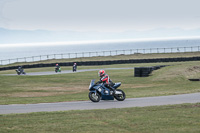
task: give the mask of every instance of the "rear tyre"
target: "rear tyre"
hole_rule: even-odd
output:
[[[125,93],[121,90],[120,89],[116,89],[116,91],[119,91],[123,94],[116,94],[115,93],[114,98],[119,101],[124,101],[126,97]]]
[[[100,100],[100,96],[97,92],[95,96],[95,92],[89,92],[89,99],[93,102],[99,102]]]

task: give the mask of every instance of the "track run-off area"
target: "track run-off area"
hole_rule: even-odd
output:
[[[196,103],[200,102],[200,93],[193,93],[191,94],[183,94],[179,95],[161,96],[153,97],[133,98],[129,98],[124,100],[126,101],[119,101],[113,100],[105,101],[103,100],[97,103],[94,103],[90,101],[81,101],[67,102],[49,103],[29,104],[20,104],[4,105],[0,105],[0,114],[24,113],[39,112],[61,111],[74,110],[83,110],[102,109],[120,108],[139,107],[151,106],[170,105],[175,104],[192,103]]]

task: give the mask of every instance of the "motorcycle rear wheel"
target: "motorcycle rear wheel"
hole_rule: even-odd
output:
[[[99,102],[100,100],[100,96],[97,92],[95,96],[95,92],[89,92],[89,99],[93,102]]]
[[[126,97],[125,93],[121,90],[120,89],[116,89],[116,91],[119,91],[123,93],[121,94],[116,94],[115,93],[114,98],[119,101],[124,101]]]

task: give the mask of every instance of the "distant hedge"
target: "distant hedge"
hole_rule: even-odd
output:
[[[200,59],[200,57],[180,57],[176,58],[163,58],[147,59],[136,59],[122,60],[118,60],[102,61],[90,61],[76,62],[78,66],[82,66],[99,65],[103,65],[120,64],[137,63],[150,63],[167,62],[174,62],[191,61],[199,61]],[[23,68],[32,68],[47,67],[51,67],[57,65],[55,64],[59,64],[61,66],[72,66],[73,64],[73,62],[60,62],[62,63],[57,62],[57,63],[36,64],[28,65],[23,65]],[[8,67],[4,67],[0,68],[0,71],[7,70],[17,69],[19,67],[17,66],[12,66]]]

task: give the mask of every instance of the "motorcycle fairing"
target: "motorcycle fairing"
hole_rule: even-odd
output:
[[[119,83],[115,83],[113,87],[114,88],[116,89],[117,88],[121,85],[121,82],[117,82]]]

